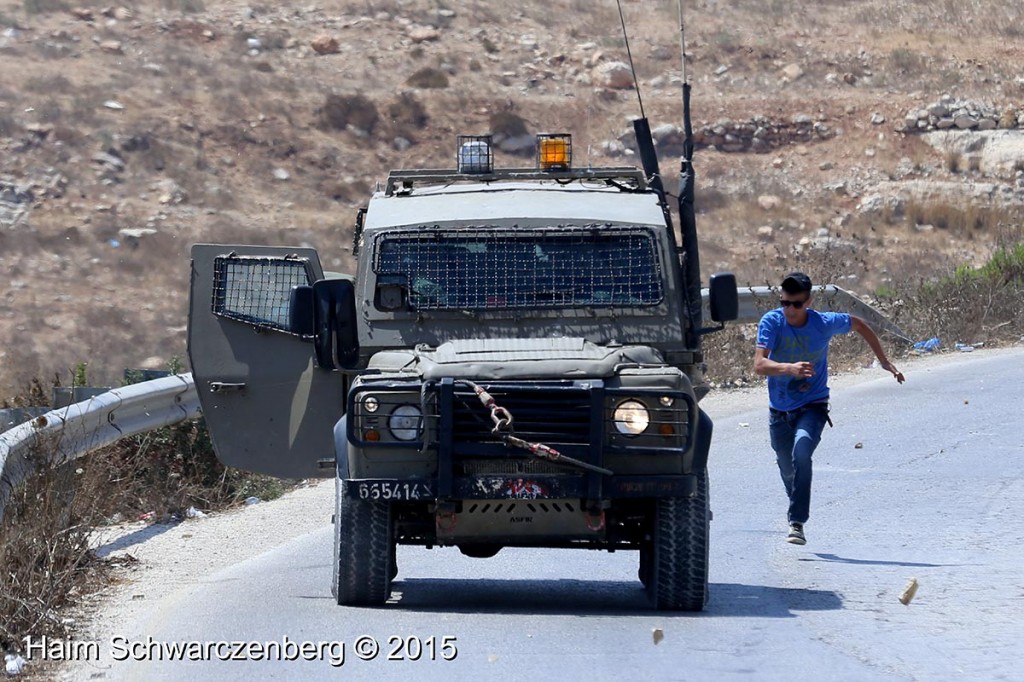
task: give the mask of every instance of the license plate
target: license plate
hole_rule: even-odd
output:
[[[348,482],[348,490],[350,497],[366,500],[410,500],[431,499],[435,498],[433,488],[430,484],[423,482],[391,481],[374,481],[354,480]]]

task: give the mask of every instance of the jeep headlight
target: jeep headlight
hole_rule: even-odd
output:
[[[404,441],[412,441],[419,437],[422,413],[419,407],[411,404],[405,404],[394,409],[391,413],[388,419],[388,428],[391,433],[397,440]]]
[[[629,436],[639,435],[647,429],[650,423],[650,414],[647,408],[637,400],[629,399],[618,404],[613,413],[614,424],[619,433]]]

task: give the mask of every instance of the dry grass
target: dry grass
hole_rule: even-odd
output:
[[[25,635],[66,637],[67,625],[60,614],[75,602],[98,576],[94,569],[98,567],[89,545],[89,533],[100,519],[91,503],[101,495],[97,479],[80,476],[74,465],[56,465],[51,443],[40,443],[33,455],[38,473],[15,490],[6,508],[0,528],[0,564],[4,567],[0,575],[0,647],[15,651]]]
[[[292,483],[223,467],[216,459],[203,421],[193,421],[124,440],[72,463],[58,464],[59,438],[39,442],[31,453],[37,472],[14,491],[0,527],[0,631],[0,648],[16,651],[25,635],[69,637],[71,627],[64,616],[84,596],[104,583],[108,564],[95,558],[89,539],[94,528],[108,523],[145,517],[164,523],[182,519],[190,506],[203,510],[220,509],[252,496],[270,500],[282,494]],[[33,400],[31,395],[12,400],[16,403]],[[40,392],[42,384],[36,381],[32,391]]]
[[[972,239],[977,234],[997,235],[999,230],[1020,224],[1024,216],[1024,208],[1008,208],[968,202],[961,204],[955,204],[943,202],[927,203],[912,202],[906,205],[904,213],[907,224],[911,226],[930,225],[941,230],[948,231],[959,237]]]
[[[241,7],[190,0],[142,0],[132,5],[134,19],[110,24],[94,1],[26,0],[4,6],[2,26],[25,26],[0,51],[20,64],[0,86],[0,132],[6,145],[0,158],[0,177],[20,182],[49,167],[70,180],[62,199],[41,199],[28,218],[28,234],[0,234],[1,266],[25,287],[10,289],[8,317],[0,317],[0,388],[9,391],[35,374],[51,374],[89,358],[106,382],[152,355],[184,354],[189,243],[200,241],[292,242],[300,238],[322,248],[325,262],[344,258],[355,206],[390,168],[448,165],[455,134],[487,132],[493,113],[513,110],[528,130],[569,130],[594,165],[636,163],[636,158],[603,158],[597,149],[620,133],[637,108],[633,92],[601,93],[589,81],[592,62],[625,59],[615,5],[569,0],[519,4],[507,12],[487,2],[439,3],[430,0],[330,1],[314,13],[304,7],[258,5],[255,20],[245,18]],[[968,5],[817,0],[802,4],[734,0],[709,13],[691,9],[687,28],[696,123],[821,112],[847,135],[827,144],[837,177],[861,174],[864,111],[880,102],[908,108],[938,96],[946,74],[962,83],[956,94],[989,93],[994,79],[1012,84],[1017,64],[1005,53],[1006,37],[1021,23],[1019,3],[989,0]],[[757,282],[772,277],[776,268],[797,257],[792,245],[852,206],[791,192],[794,179],[813,189],[820,180],[790,161],[794,150],[786,148],[783,170],[761,169],[746,156],[700,155],[715,188],[698,185],[698,208],[715,228],[704,232],[713,259]],[[676,2],[623,3],[641,81],[679,74]],[[326,93],[360,93],[379,114],[370,137],[318,124]],[[121,175],[101,174],[92,156],[138,135],[149,140],[149,148],[123,153],[127,167]],[[652,124],[679,121],[678,90],[645,88],[644,99]],[[415,102],[396,100],[396,90],[424,66],[447,76],[448,88],[418,90]],[[346,54],[321,58],[309,55],[309,36],[337,30]],[[154,225],[162,235],[115,249],[108,244],[120,230]],[[440,39],[412,45],[399,19],[441,27]],[[170,178],[186,189],[189,198],[180,205],[161,205],[155,183]],[[766,213],[753,202],[763,192],[786,197],[785,208]],[[126,55],[113,56],[96,48],[92,36],[122,41]],[[800,63],[806,75],[780,88],[780,65]],[[856,86],[827,86],[824,76],[829,73],[862,75]],[[774,243],[752,247],[754,230],[765,224],[776,229]],[[26,145],[28,123],[53,126],[45,140]],[[68,10],[81,5],[94,9],[95,22],[77,21]],[[870,255],[886,269],[888,244],[871,243]],[[934,250],[945,251],[953,229],[936,231]],[[334,28],[385,11],[392,19]],[[962,22],[970,18],[972,40],[962,45]],[[261,40],[261,54],[248,55],[248,38]],[[291,173],[288,183],[272,179],[276,166]],[[720,63],[731,69],[720,80],[711,75]],[[127,108],[114,112],[103,105],[114,98]],[[525,35],[537,40],[537,51],[522,46]],[[673,172],[676,160],[662,158],[662,169]],[[963,158],[959,172],[969,172],[971,159]],[[989,229],[963,232],[982,239]],[[415,146],[394,145],[399,136]]]

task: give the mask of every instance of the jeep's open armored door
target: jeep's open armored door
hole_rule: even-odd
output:
[[[316,461],[334,457],[333,427],[344,411],[345,374],[324,370],[316,365],[312,343],[290,331],[291,292],[295,286],[311,284],[324,276],[316,250],[307,248],[218,245],[193,246],[188,334],[188,351],[199,398],[217,455],[225,465],[286,478],[300,478],[333,475],[333,469],[319,470]]]

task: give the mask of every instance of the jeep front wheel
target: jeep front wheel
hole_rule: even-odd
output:
[[[708,595],[708,573],[710,517],[707,472],[699,474],[697,494],[691,498],[664,498],[656,500],[652,532],[652,548],[645,587],[654,606],[660,610],[700,611],[706,606]]]
[[[381,605],[389,598],[394,573],[394,561],[391,507],[388,502],[354,499],[345,494],[344,481],[338,477],[336,481],[336,510],[334,526],[334,566],[332,592],[339,605]]]

